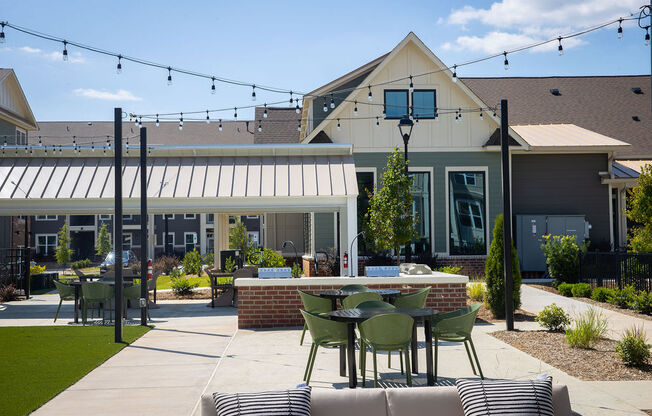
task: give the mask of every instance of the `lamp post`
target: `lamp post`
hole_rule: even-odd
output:
[[[288,241],[284,241],[282,245],[282,248],[285,248],[289,243],[294,248],[295,254],[295,263],[297,264],[299,263],[298,254],[295,244],[290,240],[286,240]]]
[[[414,124],[407,114],[400,119],[398,127],[404,143],[405,174],[409,178],[408,167],[408,145],[411,134]],[[406,262],[409,262],[411,259],[411,243],[405,244],[405,250]],[[397,257],[400,257],[400,253],[397,253]],[[405,215],[408,215],[407,211]]]
[[[351,243],[350,251],[351,255],[351,260],[353,260],[353,245],[357,238],[365,235],[365,231],[361,231],[355,236]],[[352,264],[350,268],[349,266],[350,273],[350,277],[355,277],[353,274],[353,268]],[[357,254],[355,258],[357,262]]]

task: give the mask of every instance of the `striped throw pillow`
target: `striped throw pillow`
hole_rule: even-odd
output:
[[[273,391],[253,393],[213,393],[213,397],[216,407],[218,416],[261,416],[265,415],[276,416],[310,416],[311,410],[311,399],[310,395],[311,391],[311,387],[300,387],[300,388],[278,391]]]
[[[554,412],[552,400],[552,380],[550,376],[544,379],[519,381],[501,380],[495,381],[456,379],[457,390],[460,396],[465,416],[506,415],[533,416],[553,416]]]

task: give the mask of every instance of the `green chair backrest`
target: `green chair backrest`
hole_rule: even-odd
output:
[[[437,333],[450,334],[455,334],[462,336],[470,335],[474,325],[481,304],[475,304],[473,305],[464,307],[455,311],[436,315],[433,320],[433,328]]]
[[[300,310],[304,318],[314,342],[317,344],[337,342],[346,342],[348,338],[347,324],[343,322],[336,322],[304,310]]]
[[[102,301],[113,298],[113,288],[110,286],[100,282],[87,282],[82,284],[81,288],[83,297],[86,301],[97,302]]]
[[[427,298],[431,287],[429,286],[420,290],[400,296],[395,299],[394,305],[398,308],[425,308]]]
[[[390,313],[375,316],[360,323],[359,326],[361,337],[376,347],[388,348],[404,346],[411,341],[414,321],[413,318],[408,315],[397,313]]]
[[[140,299],[141,295],[141,286],[139,285],[132,285],[134,286],[130,286],[123,288],[123,298],[126,299]]]
[[[377,300],[381,302],[382,298],[378,293],[372,292],[359,292],[346,297],[341,301],[343,309],[350,309],[355,308],[361,303],[365,301]]]
[[[305,310],[312,313],[324,313],[332,311],[332,303],[330,299],[311,294],[301,290],[298,290]]]
[[[340,290],[345,291],[355,291],[362,292],[367,291],[370,289],[369,288],[363,285],[357,284],[349,284],[340,288]]]
[[[53,281],[61,299],[64,300],[73,300],[74,298],[75,291],[74,287],[63,283],[57,280],[53,280]]]
[[[397,307],[389,303],[382,301],[375,300],[371,300],[369,301],[365,301],[359,304],[358,304],[356,308],[361,309],[379,309],[381,308],[394,309]]]

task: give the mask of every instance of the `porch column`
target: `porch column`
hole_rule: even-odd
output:
[[[215,213],[214,215],[213,226],[214,250],[214,263],[213,265],[214,269],[220,270],[220,257],[219,252],[220,248],[219,245],[220,225],[219,214]]]
[[[202,213],[203,214],[199,214],[200,220],[200,239],[199,237],[200,245],[200,253],[203,257],[206,253],[207,247],[207,229],[206,214]]]
[[[347,230],[347,251],[349,251],[349,259],[350,275],[354,276],[358,276],[358,242],[355,238],[358,233],[357,224],[357,197],[348,197],[347,200],[346,216]]]

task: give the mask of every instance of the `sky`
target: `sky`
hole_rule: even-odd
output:
[[[644,2],[640,0],[592,0],[412,1],[404,4],[386,1],[182,1],[63,1],[2,0],[0,20],[58,37],[163,64],[257,84],[308,92],[388,52],[412,30],[447,66],[581,29],[636,12]],[[167,86],[167,71],[123,61],[121,74],[116,74],[117,59],[70,47],[68,62],[62,60],[62,44],[35,38],[5,27],[6,43],[0,46],[0,66],[14,69],[38,121],[91,121],[112,120],[114,106],[138,114],[188,111],[251,105],[251,88],[217,83],[215,96],[210,93],[210,81],[173,73],[173,85]],[[633,22],[624,22],[622,39],[617,38],[616,25],[577,38],[564,40],[564,56],[558,56],[557,44],[509,55],[510,69],[505,72],[501,58],[458,69],[458,76],[632,75],[650,73],[650,47],[644,47],[644,32]],[[288,95],[258,91],[256,105],[288,99]],[[253,118],[253,110],[239,110],[238,118]],[[226,119],[234,116],[230,110],[222,115]]]

